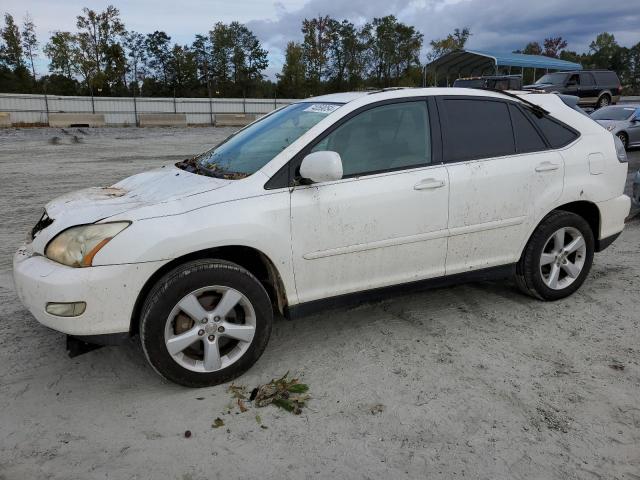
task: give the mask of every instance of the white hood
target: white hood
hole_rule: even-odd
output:
[[[156,169],[129,177],[109,187],[93,187],[69,193],[59,197],[48,203],[45,208],[53,223],[37,235],[33,243],[35,251],[42,250],[48,241],[61,231],[72,226],[91,223],[138,208],[172,201],[221,188],[233,181],[194,174],[171,166]]]

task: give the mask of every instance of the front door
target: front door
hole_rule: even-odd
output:
[[[342,121],[339,125],[313,143],[305,152],[328,150],[338,152],[342,158],[344,175],[342,180],[295,186],[291,194],[292,250],[296,287],[300,303],[313,300],[443,275],[445,265],[449,185],[446,167],[432,163],[429,118],[426,101],[418,100],[373,105]]]

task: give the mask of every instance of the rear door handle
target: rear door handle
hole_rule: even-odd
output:
[[[535,170],[536,172],[540,172],[551,171],[559,169],[559,165],[547,161],[541,163],[536,166]]]
[[[439,180],[434,178],[428,178],[422,180],[413,186],[414,190],[424,190],[440,188],[446,185],[443,180]]]

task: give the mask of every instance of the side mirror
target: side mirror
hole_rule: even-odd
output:
[[[304,178],[316,183],[318,182],[333,181],[341,179],[343,175],[343,169],[341,157],[337,152],[331,151],[318,151],[309,154],[303,158],[300,168],[300,175]]]

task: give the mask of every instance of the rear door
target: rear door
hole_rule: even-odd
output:
[[[449,238],[446,265],[446,275],[512,263],[519,259],[521,246],[533,223],[542,213],[550,210],[562,192],[564,164],[561,155],[550,148],[538,129],[519,106],[512,102],[494,98],[453,96],[438,98],[438,108],[442,124],[444,156],[450,180],[449,222]]]
[[[578,88],[579,94],[579,103],[582,104],[592,105],[596,103],[598,99],[600,88],[596,83],[594,76],[589,72],[581,72],[579,75],[579,84]]]

